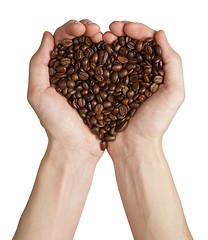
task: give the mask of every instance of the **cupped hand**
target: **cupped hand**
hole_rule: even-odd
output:
[[[84,35],[91,37],[94,42],[98,42],[102,40],[102,35],[99,26],[86,19],[84,19],[79,22],[72,20],[69,21],[55,31],[54,36],[49,32],[45,32],[40,46],[38,50],[31,59],[30,63],[29,76],[28,96],[28,100],[39,118],[42,125],[45,129],[50,141],[54,141],[58,142],[72,152],[77,152],[77,154],[90,157],[96,161],[101,157],[102,153],[100,149],[99,140],[92,134],[79,115],[76,110],[69,105],[66,98],[59,94],[54,88],[50,86],[49,77],[48,64],[50,60],[50,55],[55,45],[61,42],[62,40],[67,38],[72,39],[77,36]]]
[[[160,87],[158,91],[149,98],[140,106],[132,119],[130,119],[128,126],[124,131],[118,134],[115,142],[110,143],[108,149],[109,153],[113,159],[117,159],[121,157],[128,157],[134,155],[138,149],[139,143],[144,142],[150,144],[155,141],[161,140],[175,114],[182,103],[185,96],[182,64],[180,56],[172,49],[168,42],[165,34],[162,30],[157,32],[140,23],[122,22],[116,21],[110,24],[110,31],[106,32],[103,37],[104,41],[110,43],[115,40],[119,36],[126,35],[135,39],[144,40],[148,37],[154,37],[159,45],[161,46],[165,73],[164,82]]]

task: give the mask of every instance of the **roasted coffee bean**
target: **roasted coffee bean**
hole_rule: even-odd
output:
[[[106,134],[105,139],[107,142],[111,141],[115,141],[116,139],[116,137],[115,136],[107,135]]]
[[[79,79],[78,75],[79,74],[76,73],[72,74],[72,80],[74,81],[78,81]]]
[[[151,97],[152,95],[152,91],[151,93],[149,89],[146,89],[145,92],[145,96],[147,97]]]
[[[108,54],[107,51],[101,50],[100,51],[98,55],[98,64],[103,65],[105,64],[108,58]]]
[[[133,102],[130,104],[131,109],[132,108],[137,108],[141,105],[139,103]]]
[[[119,125],[116,129],[116,132],[120,132],[124,130],[127,126],[128,125],[128,121],[124,121],[120,124]]]
[[[126,95],[128,98],[132,98],[135,94],[136,93],[132,90],[128,90],[130,91],[127,91]]]
[[[56,72],[54,68],[52,67],[50,67],[49,70],[49,74],[51,77],[55,75]]]
[[[123,56],[118,56],[117,58],[119,61],[120,62],[123,64],[129,63],[127,62],[130,60],[127,60],[129,59]]]
[[[93,87],[93,91],[96,95],[97,94],[100,92],[100,88],[96,83]]]
[[[82,107],[78,109],[79,113],[81,117],[85,118],[88,111],[86,107]]]
[[[83,80],[87,80],[89,77],[88,73],[84,72],[80,72],[78,75],[79,79]]]
[[[163,77],[161,76],[155,76],[153,81],[158,84],[161,84],[163,81]]]
[[[94,111],[96,114],[100,114],[104,108],[105,107],[101,104],[97,104],[95,107]]]
[[[153,93],[157,91],[159,86],[158,84],[154,83],[150,86],[150,91]]]
[[[160,46],[159,45],[155,45],[154,48],[155,53],[157,56],[161,56],[162,52]]]
[[[79,98],[78,103],[79,107],[84,107],[86,102],[85,103],[85,99],[81,98]]]
[[[92,116],[90,119],[90,123],[94,125],[97,124],[97,118],[96,120],[95,116]]]
[[[138,41],[136,44],[136,49],[139,53],[142,49],[143,47],[143,42],[142,41]]]
[[[94,126],[91,130],[93,134],[97,135],[99,132],[99,128],[96,126]]]
[[[103,42],[95,43],[88,37],[82,35],[71,40],[66,38],[62,43],[55,47],[51,54],[51,59],[48,64],[49,70],[50,82],[55,85],[56,90],[67,98],[68,103],[72,105],[78,111],[84,122],[91,129],[92,133],[97,135],[101,142],[100,146],[103,151],[107,147],[108,141],[115,141],[117,133],[125,129],[131,117],[133,117],[137,110],[143,102],[158,90],[159,85],[163,83],[165,73],[163,69],[162,52],[160,47],[152,37],[142,41],[125,36],[119,37],[111,45]]]
[[[136,108],[132,108],[129,112],[128,114],[130,118],[133,117],[136,112]],[[127,121],[127,116],[126,119]],[[128,120],[129,120],[129,119],[128,118]]]
[[[123,105],[122,104],[119,108],[119,111],[120,115],[124,116],[125,115],[128,113],[128,109],[127,106]]]
[[[102,99],[102,100],[106,100],[106,99],[108,96],[107,92],[105,91],[100,91],[100,95]]]
[[[101,141],[100,146],[101,150],[104,151],[108,146],[108,142],[106,141]]]
[[[87,99],[85,100],[89,102],[93,100],[95,96],[95,94],[91,93],[87,93],[89,94],[84,95],[84,98]]]
[[[112,71],[116,71],[116,72],[121,70],[122,69],[122,65],[121,64],[117,64],[113,66],[112,67]]]
[[[63,58],[60,60],[60,64],[66,67],[68,67],[70,64],[71,63],[71,59],[67,58]]]
[[[109,101],[104,101],[103,104],[104,108],[112,107],[111,106],[111,102]]]
[[[63,46],[66,48],[70,47],[73,43],[74,42],[70,39],[64,39],[62,42]]]
[[[126,69],[122,69],[119,73],[118,76],[119,74],[119,78],[123,78],[128,75],[128,71]]]

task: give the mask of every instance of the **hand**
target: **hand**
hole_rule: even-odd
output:
[[[69,21],[55,31],[54,37],[49,32],[45,32],[39,49],[32,58],[30,62],[29,84],[28,89],[28,100],[38,116],[43,127],[44,127],[49,138],[49,142],[57,142],[66,149],[69,153],[72,152],[80,156],[79,159],[84,161],[88,156],[94,162],[98,161],[102,154],[99,144],[100,142],[90,131],[78,114],[68,103],[66,99],[58,93],[56,91],[53,87],[50,87],[48,65],[50,58],[50,54],[54,47],[54,39],[56,44],[60,43],[63,39],[68,38],[72,39],[73,38],[84,34],[91,37],[93,41],[98,42],[102,40],[102,35],[99,26],[86,19],[84,19],[79,22],[73,20]]]
[[[161,46],[162,52],[162,57],[164,64],[164,69],[165,73],[164,84],[160,86],[159,90],[155,93],[141,105],[134,116],[130,121],[126,129],[117,135],[116,141],[109,144],[108,150],[111,156],[114,160],[122,156],[125,158],[134,154],[138,147],[138,143],[144,140],[147,144],[162,138],[176,112],[182,103],[185,95],[184,90],[183,74],[181,58],[170,46],[165,35],[164,31],[160,31],[156,32],[143,24],[139,23],[125,22],[117,22],[117,21],[110,24],[110,31],[105,33],[103,37],[106,42],[110,43],[115,40],[118,36],[127,35],[135,39],[145,40],[148,37],[155,37],[157,43]]]

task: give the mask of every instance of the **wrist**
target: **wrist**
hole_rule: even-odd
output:
[[[110,154],[115,165],[118,162],[124,162],[129,163],[135,160],[143,161],[144,160],[149,156],[154,154],[161,154],[163,153],[162,146],[162,137],[147,138],[141,137],[139,138],[134,138],[133,141],[126,142],[125,144],[121,144],[122,146],[123,147],[119,150],[121,151],[116,151],[110,152]]]
[[[47,147],[46,152],[42,161],[48,163],[58,170],[65,171],[76,172],[76,174],[86,169],[90,174],[93,174],[98,160],[99,160],[99,157],[96,158],[96,157],[89,154],[85,152],[79,150],[79,148],[75,149],[71,146],[64,142],[61,142],[55,139],[49,138]]]

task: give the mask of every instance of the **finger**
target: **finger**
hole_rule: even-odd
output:
[[[156,31],[152,29],[141,23],[137,23],[129,22],[124,25],[124,29],[123,30],[125,34],[132,38],[140,40],[144,40],[149,37],[154,37],[155,32]]]
[[[112,34],[114,34],[116,36],[123,36],[125,35],[124,31],[124,27],[127,22],[128,24],[128,21],[115,21],[111,23],[109,27],[110,30]]]
[[[84,25],[86,30],[85,31],[84,35],[89,36],[87,37],[92,37],[96,35],[100,32],[100,28],[97,24],[92,22],[91,20],[87,19],[82,19],[80,22]]]
[[[117,36],[116,36],[112,33],[110,31],[106,31],[103,36],[103,39],[105,42],[110,44],[117,39]]]
[[[70,20],[56,30],[54,34],[55,42],[56,45],[61,42],[65,39],[67,38],[72,39],[75,37],[80,36],[84,34],[86,29],[85,30],[85,26],[81,23],[75,20]]]
[[[42,39],[41,44],[38,50],[33,56],[30,61],[29,76],[28,93],[29,95],[34,92],[38,92],[40,93],[50,86],[49,79],[48,64],[50,60],[50,54],[54,47],[54,39],[51,33],[49,32],[45,32]]]
[[[162,57],[164,64],[165,77],[164,82],[165,86],[171,89],[174,89],[183,90],[184,88],[183,72],[182,63],[180,56],[173,50],[168,41],[164,31],[160,30],[155,34],[155,38],[157,42],[160,46],[162,50]]]
[[[103,40],[103,34],[100,32],[98,33],[92,37],[91,38],[93,42],[97,43]]]

